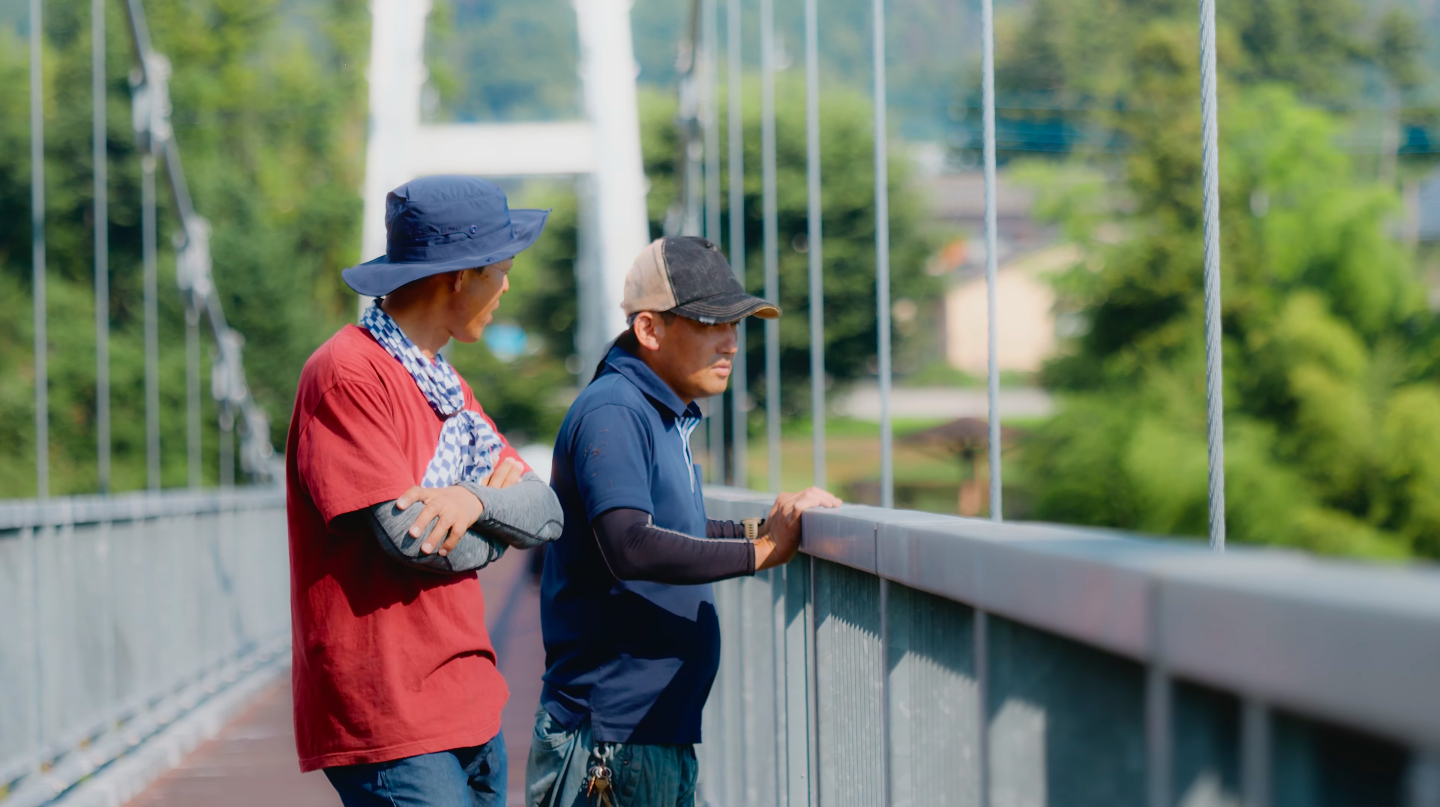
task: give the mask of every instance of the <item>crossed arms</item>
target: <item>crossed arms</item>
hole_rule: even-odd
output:
[[[413,488],[398,499],[376,504],[365,514],[375,538],[387,555],[397,562],[415,569],[440,574],[456,574],[480,569],[501,557],[507,547],[530,549],[559,537],[564,520],[559,502],[549,485],[533,472],[522,472],[518,462],[508,459],[483,482],[464,482],[448,488]]]

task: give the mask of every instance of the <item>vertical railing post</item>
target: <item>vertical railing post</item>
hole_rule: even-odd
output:
[[[730,262],[742,286],[746,283],[746,260],[744,194],[744,171],[741,43],[742,39],[741,0],[727,0],[727,61],[728,153]],[[742,488],[748,485],[746,464],[748,429],[747,424],[748,378],[746,348],[746,322],[742,320],[736,324],[738,347],[732,374],[731,412],[732,416],[732,484]]]
[[[826,413],[823,293],[822,208],[820,176],[820,139],[818,67],[818,17],[817,0],[805,0],[805,48],[807,155],[807,229],[809,304],[813,477],[815,486],[824,487],[826,483],[825,417]]]
[[[994,23],[993,0],[982,0],[982,26],[984,161],[988,354],[987,367],[990,518],[997,521],[1003,519],[1000,415],[999,411],[998,326],[997,280],[998,268],[998,233],[996,199],[996,161],[994,77]]]
[[[892,742],[891,709],[892,698],[889,661],[890,643],[891,639],[889,617],[890,605],[890,580],[879,578],[879,634],[878,673],[881,684],[881,731],[882,781],[883,804],[887,807],[893,803]]]
[[[1172,750],[1173,689],[1171,679],[1158,659],[1152,661],[1146,669],[1146,698],[1145,702],[1147,763],[1147,803],[1152,807],[1171,807]]]
[[[30,0],[30,94],[32,241],[32,293],[34,341],[36,474],[37,498],[44,500],[49,494],[48,399],[48,361],[45,226],[45,194],[43,116],[43,25],[41,0]]]
[[[761,60],[762,143],[763,241],[764,290],[765,299],[778,304],[778,240],[776,172],[774,29],[773,0],[760,0],[761,11],[760,28]],[[781,490],[780,416],[781,388],[779,322],[774,319],[764,321],[767,460],[768,487],[773,494]]]
[[[101,494],[109,494],[111,479],[111,439],[109,339],[108,196],[108,176],[106,90],[106,33],[104,0],[92,0],[92,106],[95,315],[96,339],[96,424],[98,489]]]
[[[774,799],[777,807],[788,807],[788,780],[790,775],[788,754],[789,702],[787,659],[787,636],[788,620],[784,566],[768,571],[767,580],[771,601],[771,630],[773,717],[772,738],[774,742]]]
[[[893,437],[890,409],[891,385],[891,350],[888,195],[888,147],[886,90],[884,0],[872,0],[874,126],[874,183],[876,267],[876,287],[880,413],[881,471],[881,507],[894,507]]]
[[[806,643],[807,705],[808,714],[807,737],[809,765],[809,785],[810,807],[819,807],[821,797],[819,764],[820,748],[818,682],[818,637],[819,617],[817,608],[818,576],[818,560],[813,556],[808,556],[805,639]]]
[[[1215,0],[1200,0],[1200,19],[1202,143],[1202,168],[1204,219],[1204,275],[1208,464],[1209,508],[1209,536],[1212,549],[1223,553],[1226,541],[1224,456],[1223,389],[1220,271],[1221,250],[1219,228],[1218,119],[1216,77]]]
[[[989,806],[990,752],[988,741],[988,705],[990,685],[988,670],[989,645],[988,641],[989,627],[988,614],[977,608],[973,614],[973,653],[977,700],[976,721],[977,775],[980,807]]]
[[[1270,710],[1265,704],[1253,698],[1245,698],[1241,706],[1241,735],[1240,750],[1242,807],[1269,807],[1271,801],[1272,735],[1272,722]]]
[[[31,678],[30,705],[27,716],[30,723],[28,735],[35,749],[43,746],[43,698],[44,680],[42,659],[43,633],[41,622],[43,610],[41,606],[39,570],[39,542],[42,529],[43,515],[22,531],[21,536],[25,549],[25,561],[28,565],[28,609],[30,662],[28,671]],[[37,758],[33,762],[37,773],[43,761]]]
[[[786,807],[806,807],[811,804],[811,757],[814,752],[809,729],[811,711],[810,706],[809,633],[809,559],[798,559],[782,567],[786,618],[784,624],[784,675],[786,730],[786,775],[782,790]]]
[[[1440,807],[1440,755],[1432,748],[1424,748],[1413,752],[1406,778],[1406,807]]]

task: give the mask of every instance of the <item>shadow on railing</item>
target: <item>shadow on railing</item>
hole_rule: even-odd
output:
[[[1218,556],[1201,545],[1050,525],[993,522],[852,505],[804,515],[803,554],[785,568],[716,585],[724,646],[719,677],[705,714],[701,803],[717,805],[1214,805],[1255,804],[1440,805],[1440,569],[1331,562],[1292,552],[1238,549]],[[711,488],[706,507],[712,519],[764,515],[769,499],[746,491]]]
[[[100,768],[121,763],[159,773],[177,750],[175,743],[143,746],[164,749],[160,756],[130,753],[208,703],[215,714],[244,701],[235,691],[248,690],[289,662],[288,556],[283,490],[267,489],[63,498],[0,502],[0,630],[0,806],[30,807],[51,801]],[[203,726],[178,739],[181,752],[203,739]]]

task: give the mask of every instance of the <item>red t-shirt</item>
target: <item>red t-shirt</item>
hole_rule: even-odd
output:
[[[440,576],[404,567],[386,556],[364,520],[340,517],[398,497],[418,483],[434,454],[443,423],[403,366],[362,329],[349,324],[312,354],[301,375],[287,443],[287,503],[290,546],[295,736],[302,770],[381,761],[483,744],[497,735],[508,689],[499,672],[485,625],[481,587],[474,573]],[[484,415],[466,384],[465,408]],[[519,456],[507,443],[501,456]]]

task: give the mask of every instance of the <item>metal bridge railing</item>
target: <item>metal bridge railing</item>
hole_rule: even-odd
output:
[[[258,666],[289,662],[288,554],[283,491],[269,488],[221,492],[178,492],[0,502],[0,678],[0,806],[21,807],[43,804],[138,746]]]
[[[1388,804],[1432,807],[1440,804],[1440,570],[1326,561],[1283,551],[1210,552],[1202,544],[1139,539],[1105,531],[1036,524],[1012,524],[869,507],[806,512],[801,556],[788,566],[715,586],[724,647],[721,671],[705,712],[701,803],[718,807],[768,805],[991,805],[1152,805]],[[735,489],[711,488],[706,511],[714,519],[763,515],[768,497]]]

